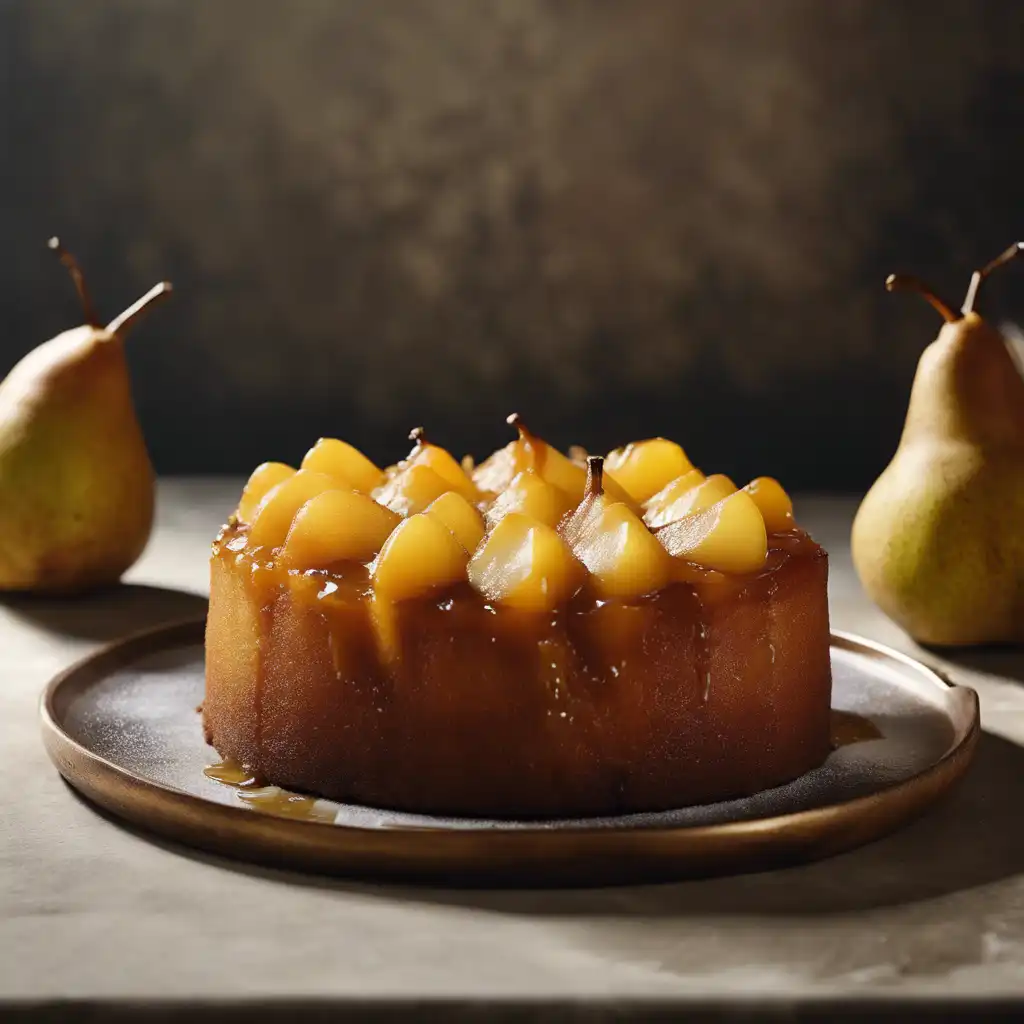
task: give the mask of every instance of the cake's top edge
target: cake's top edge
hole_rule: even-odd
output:
[[[632,443],[601,457],[575,447],[565,455],[530,432],[518,417],[509,417],[519,436],[478,465],[468,456],[459,461],[416,429],[410,454],[383,470],[347,442],[323,437],[307,453],[298,469],[281,463],[264,463],[253,472],[243,491],[239,504],[219,542],[258,561],[301,572],[345,565],[365,565],[374,595],[393,600],[415,598],[465,580],[489,601],[522,609],[551,610],[584,589],[599,597],[639,598],[694,575],[754,575],[765,568],[771,535],[807,539],[796,523],[788,494],[775,479],[761,476],[740,489],[726,475],[701,473],[678,444],[660,437]]]

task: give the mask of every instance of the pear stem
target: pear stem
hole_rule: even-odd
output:
[[[173,291],[171,283],[165,281],[157,284],[144,295],[126,309],[107,325],[106,331],[113,335],[122,334],[132,327],[145,311],[153,304]]]
[[[585,488],[585,496],[597,497],[603,493],[603,464],[604,460],[603,456],[596,455],[592,455],[587,457],[587,476]]]
[[[951,306],[936,295],[934,291],[919,279],[913,276],[904,274],[890,274],[885,282],[886,288],[889,292],[900,291],[910,291],[915,292],[923,296],[943,318],[946,323],[953,323],[960,319]]]
[[[408,436],[408,440],[413,441],[416,446],[418,447],[427,443],[426,433],[424,428],[421,425],[412,429]]]
[[[546,457],[546,449],[541,445],[536,443],[537,439],[526,426],[520,414],[516,412],[511,414],[506,418],[506,422],[517,429],[519,437],[520,452],[524,453],[523,463],[524,467],[540,473],[541,460]]]
[[[531,433],[524,423],[522,418],[518,412],[515,412],[506,417],[507,424],[516,428],[521,438],[526,441],[532,437]]]
[[[973,312],[978,293],[982,285],[990,273],[1017,258],[1024,250],[1024,242],[1017,241],[983,268],[973,273],[962,308],[962,313],[966,315]]]
[[[56,253],[60,261],[70,274],[84,312],[86,324],[93,327],[100,327],[100,322],[79,265],[74,256],[64,248],[57,236],[49,238],[48,247]]]

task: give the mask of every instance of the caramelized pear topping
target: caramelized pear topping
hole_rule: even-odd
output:
[[[469,554],[454,534],[436,517],[423,513],[410,516],[397,526],[385,543],[372,568],[372,579],[377,593],[392,601],[401,601],[423,596],[435,590],[465,580]]]
[[[374,558],[400,521],[399,516],[362,493],[334,489],[322,492],[305,503],[295,515],[283,546],[282,557],[286,564],[303,569],[325,568],[337,562],[365,563]]]
[[[236,516],[249,529],[241,534],[247,550],[276,558],[291,570],[327,569],[342,563],[369,564],[379,621],[386,623],[386,607],[467,580],[490,602],[533,612],[552,611],[582,588],[600,598],[638,599],[677,581],[693,581],[758,571],[765,564],[768,534],[795,528],[791,500],[776,479],[757,477],[740,492],[726,475],[705,476],[692,466],[681,447],[660,437],[617,448],[606,460],[576,450],[570,459],[531,433],[517,416],[512,417],[520,437],[476,467],[468,457],[461,464],[417,429],[411,436],[416,445],[407,458],[384,472],[348,443],[324,437],[308,452],[298,472],[281,463],[264,463],[249,477]]]
[[[455,490],[471,501],[478,500],[477,489],[461,465],[447,450],[427,441],[421,428],[416,428],[409,437],[415,442],[415,446],[405,462],[405,466],[410,468],[420,466],[428,468],[445,481],[447,490]]]
[[[369,494],[384,483],[384,472],[357,449],[346,442],[331,438],[321,438],[307,453],[301,464],[302,468],[324,473],[337,479],[340,486]]]
[[[427,507],[426,512],[439,520],[448,528],[467,551],[472,552],[477,547],[484,535],[484,521],[479,511],[459,493],[455,491],[448,491],[436,499]]]
[[[563,519],[559,526],[559,532],[570,546],[574,546],[586,529],[596,521],[606,506],[613,502],[605,493],[604,487],[603,458],[599,456],[588,456],[584,492],[581,501],[571,514]]]
[[[744,491],[736,492],[703,510],[686,516],[657,531],[656,537],[668,553],[675,558],[727,573],[744,574],[758,571],[764,566],[767,555],[767,538],[764,521],[754,499]]]
[[[488,526],[493,526],[511,511],[520,513],[554,528],[572,508],[573,503],[565,492],[547,482],[534,469],[526,469],[516,475],[504,491],[500,493],[488,509],[486,515]]]
[[[296,472],[291,466],[277,462],[265,462],[254,470],[244,488],[237,510],[237,516],[243,522],[250,523],[259,504],[268,492]]]
[[[423,512],[432,502],[451,489],[448,482],[430,467],[422,464],[414,464],[398,470],[383,486],[373,493],[374,499],[404,517]]]
[[[496,451],[484,461],[472,469],[471,474],[472,481],[477,490],[483,494],[492,496],[501,494],[520,470],[517,466],[518,441],[513,441]]]
[[[610,500],[604,489],[603,458],[590,455],[585,495],[578,509],[563,522],[562,532],[576,556],[588,568],[595,593],[602,597],[635,598],[660,589],[668,583],[670,576],[670,561],[664,550],[633,510],[623,503]]]
[[[519,438],[494,454],[474,472],[474,481],[478,488],[493,494],[503,493],[518,474],[524,471],[532,471],[546,482],[564,493],[572,506],[583,498],[587,475],[586,466],[562,453],[529,430],[517,413],[508,417],[509,424],[517,427]],[[605,485],[611,498],[636,508],[636,502],[621,485],[609,479]]]
[[[682,493],[668,504],[660,507],[649,505],[644,516],[646,522],[652,529],[708,508],[737,490],[736,485],[727,476],[716,474],[696,482],[696,486],[687,489],[681,483],[680,488]]]
[[[532,470],[546,482],[570,495],[573,501],[578,501],[586,479],[585,470],[542,439],[531,432],[518,414],[512,414],[508,419],[509,424],[515,426],[519,434],[518,440],[514,442],[512,464],[514,475],[524,470]]]
[[[788,531],[794,529],[795,525],[792,502],[789,496],[778,481],[770,477],[760,477],[753,480],[743,488],[752,497],[762,514],[766,528],[770,533]]]
[[[309,469],[299,469],[265,494],[253,514],[247,546],[251,552],[261,547],[271,551],[283,544],[297,512],[310,499],[326,491],[332,490],[338,485],[325,473],[315,473]]]
[[[689,507],[689,501],[682,501],[707,479],[698,469],[692,469],[671,481],[644,503],[644,520],[651,529],[664,525],[685,514]]]
[[[512,512],[503,517],[476,552],[468,567],[470,584],[489,601],[521,610],[537,612],[550,611],[564,604],[579,587],[584,577],[584,570],[557,532],[544,524],[520,513]]]
[[[693,469],[692,465],[684,451],[678,444],[659,437],[633,443],[609,453],[605,461],[605,473],[622,486],[635,501],[642,504],[672,481]]]
[[[635,598],[658,591],[670,582],[671,562],[665,550],[638,516],[623,503],[613,503],[604,507],[577,539],[572,550],[589,571],[595,592],[601,597]]]

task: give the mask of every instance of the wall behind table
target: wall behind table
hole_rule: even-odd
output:
[[[793,487],[861,488],[893,451],[917,354],[939,325],[923,302],[882,292],[888,270],[913,269],[959,300],[972,267],[1024,233],[1024,3],[777,0],[549,2],[545,0],[312,0],[286,5],[266,0],[89,0],[8,0],[0,5],[0,369],[77,317],[70,286],[42,243],[55,231],[79,254],[103,310],[112,314],[165,274],[179,290],[129,345],[140,410],[158,467],[164,471],[246,471],[263,458],[295,459],[322,432],[348,437],[382,460],[402,454],[408,427],[422,423],[442,442],[481,454],[508,437],[501,417],[516,408],[554,441],[603,448],[631,437],[665,432],[683,441],[700,465],[742,476],[772,471]],[[993,312],[1024,312],[1024,278],[1009,271],[988,297]]]

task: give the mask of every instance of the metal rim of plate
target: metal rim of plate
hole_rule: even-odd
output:
[[[957,782],[968,768],[981,731],[978,698],[973,689],[954,684],[913,658],[852,634],[833,631],[831,646],[894,665],[941,692],[960,694],[961,722],[953,724],[953,739],[945,754],[914,776],[852,799],[775,816],[687,827],[525,827],[464,830],[447,826],[358,827],[285,818],[215,802],[147,778],[109,760],[76,741],[62,726],[56,705],[149,654],[203,643],[204,620],[191,620],[150,629],[105,646],[57,675],[45,689],[40,702],[41,731],[48,754],[67,783],[105,810],[162,837],[226,857],[267,866],[356,878],[454,885],[572,886],[642,883],[763,870],[821,859],[879,839],[924,811]]]

